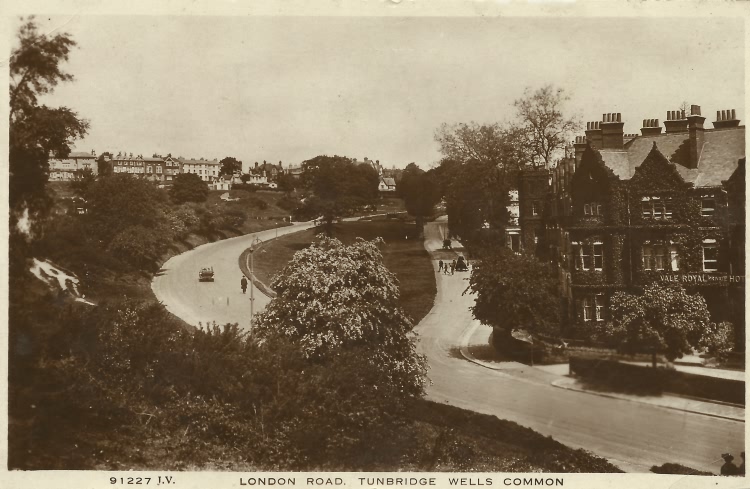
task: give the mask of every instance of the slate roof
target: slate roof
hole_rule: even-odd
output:
[[[388,186],[395,186],[396,184],[394,179],[390,177],[384,177],[383,180],[384,184]]]
[[[655,142],[659,151],[667,157],[676,167],[682,178],[697,187],[712,186],[720,186],[723,180],[728,179],[737,167],[739,159],[745,157],[745,126],[733,128],[719,129],[707,129],[704,133],[704,143],[697,169],[690,169],[685,166],[689,153],[689,136],[688,132],[655,135],[651,136],[640,136],[625,143],[623,150],[600,150],[604,163],[621,179],[631,179],[636,168],[643,162]]]

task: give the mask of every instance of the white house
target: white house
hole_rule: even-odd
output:
[[[381,177],[380,182],[378,188],[380,191],[389,192],[396,192],[396,184],[394,179],[390,177]]]

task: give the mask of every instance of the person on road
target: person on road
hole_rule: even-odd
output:
[[[450,268],[451,272],[450,272],[452,276],[454,274],[456,265],[456,260],[453,260],[451,263]]]
[[[721,467],[720,472],[721,476],[733,476],[738,475],[739,471],[738,467],[733,463],[734,457],[729,453],[725,453],[721,455],[725,462]]]
[[[245,294],[247,289],[248,283],[247,279],[243,276],[241,280],[241,287],[243,294]]]
[[[439,267],[438,272],[440,272],[444,269],[443,268],[444,265],[442,260],[440,260],[439,263]]]

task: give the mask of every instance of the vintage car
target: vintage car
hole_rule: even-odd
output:
[[[204,267],[206,268],[201,268],[199,272],[199,282],[213,282],[214,280],[214,272],[212,267]]]

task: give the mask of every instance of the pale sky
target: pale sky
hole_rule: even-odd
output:
[[[626,133],[638,132],[643,118],[665,119],[666,110],[677,110],[683,101],[701,106],[709,129],[718,109],[736,109],[739,118],[744,120],[744,33],[742,19],[706,17],[676,19],[416,17],[236,17],[120,16],[96,17],[79,15],[42,18],[45,29],[56,28],[70,33],[79,44],[65,68],[76,76],[75,82],[58,86],[55,94],[42,100],[46,105],[68,105],[92,123],[88,137],[75,145],[78,151],[124,151],[150,156],[154,153],[209,159],[235,156],[246,164],[264,160],[294,164],[321,154],[377,159],[387,167],[403,167],[413,160],[425,169],[441,158],[433,134],[440,123],[505,121],[514,116],[513,102],[527,87],[536,88],[549,83],[564,88],[572,97],[565,112],[579,116],[582,122],[601,119],[602,112],[622,112]]]

